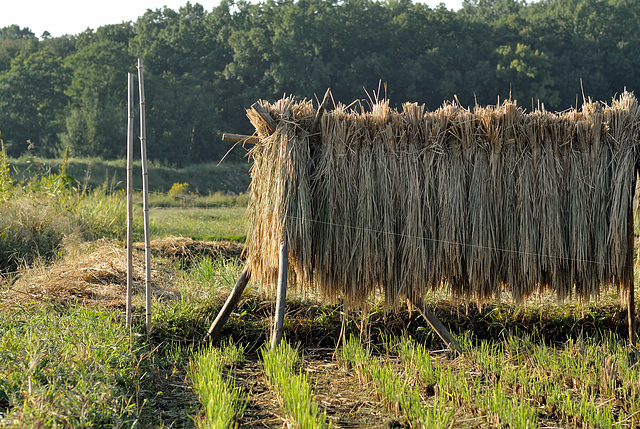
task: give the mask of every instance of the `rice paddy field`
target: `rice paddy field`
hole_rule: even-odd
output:
[[[267,345],[276,298],[252,281],[219,337],[203,344],[202,339],[244,266],[243,240],[247,232],[246,199],[229,196],[224,203],[205,204],[203,196],[172,204],[158,202],[151,211],[153,316],[150,334],[144,327],[144,257],[139,216],[136,212],[134,256],[134,324],[127,330],[124,313],[126,270],[121,192],[99,192],[78,196],[59,189],[53,180],[45,191],[13,189],[10,199],[1,200],[4,243],[36,243],[42,253],[28,260],[27,246],[4,268],[0,288],[0,428],[316,428],[634,428],[640,425],[640,350],[628,345],[625,304],[614,290],[603,290],[598,299],[558,302],[551,295],[535,294],[517,304],[507,295],[481,305],[440,292],[428,293],[426,301],[459,342],[464,353],[451,353],[415,310],[404,303],[391,313],[378,293],[369,296],[362,310],[347,309],[341,302],[325,302],[312,292],[292,284],[287,303],[284,341],[273,351]],[[50,251],[42,244],[57,239]]]

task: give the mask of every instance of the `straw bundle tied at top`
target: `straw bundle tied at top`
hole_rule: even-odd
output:
[[[317,290],[328,299],[342,298],[351,306],[359,306],[375,290],[382,292],[391,307],[402,298],[422,296],[430,290],[446,288],[459,297],[483,301],[494,298],[506,291],[519,301],[538,289],[550,289],[563,299],[575,294],[584,299],[598,294],[603,285],[621,285],[629,279],[629,252],[634,252],[628,223],[635,185],[640,117],[636,97],[626,92],[609,105],[588,102],[579,110],[554,113],[538,110],[527,113],[510,100],[498,106],[477,107],[472,111],[449,102],[431,113],[422,106],[406,103],[400,112],[390,108],[386,100],[373,106],[371,112],[357,113],[341,105],[323,115],[318,136],[309,134],[316,113],[311,102],[287,98],[263,105],[278,124],[273,134],[253,110],[247,112],[261,140],[250,153],[253,158],[248,256],[252,272],[266,285],[276,285],[279,243],[287,239],[291,274],[296,285]]]

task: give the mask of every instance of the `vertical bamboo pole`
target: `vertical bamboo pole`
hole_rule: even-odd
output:
[[[271,348],[273,349],[279,345],[283,335],[283,327],[286,299],[287,280],[288,260],[288,252],[286,238],[283,238],[283,242],[281,245],[279,256],[279,266],[277,292],[276,308],[275,321],[271,339]]]
[[[150,285],[151,279],[150,256],[149,218],[148,189],[148,174],[147,165],[146,142],[145,100],[143,70],[143,61],[139,57],[138,62],[138,73],[140,106],[140,131],[141,153],[142,168],[143,190],[143,209],[144,223],[145,245],[145,277],[146,321],[147,333],[151,332],[151,296]]]
[[[134,111],[134,77],[132,73],[128,73],[128,112],[127,135],[127,247],[127,278],[126,301],[126,324],[130,329],[132,325],[132,311],[131,304],[132,282],[132,271],[133,267],[132,258],[132,226],[133,222],[132,203],[132,180],[133,176],[132,173],[133,155]]]

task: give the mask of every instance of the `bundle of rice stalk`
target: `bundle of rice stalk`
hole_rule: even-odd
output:
[[[521,265],[517,271],[520,277],[510,279],[512,293],[517,300],[529,294],[542,285],[542,271],[541,206],[541,188],[538,184],[538,169],[542,159],[542,148],[541,144],[544,133],[545,113],[537,111],[529,115],[521,126],[522,134],[517,142],[514,157],[519,165],[518,169],[519,173],[515,179],[516,185],[514,198],[517,209],[512,223],[516,226],[513,232],[514,236],[509,240],[516,243],[512,258],[517,259]]]
[[[344,299],[349,306],[361,306],[374,291],[383,293],[389,306],[394,306],[404,297],[421,297],[430,290],[446,288],[458,296],[481,301],[496,298],[505,290],[518,302],[539,288],[553,290],[561,300],[577,294],[581,299],[597,296],[602,286],[630,282],[631,228],[629,221],[635,183],[640,117],[636,99],[627,92],[609,106],[589,102],[579,111],[552,113],[540,109],[527,114],[510,100],[498,106],[476,107],[473,112],[450,102],[431,113],[416,104],[404,104],[401,112],[391,109],[386,99],[372,106],[371,112],[355,112],[340,104],[322,117],[319,138],[308,139],[314,112],[312,104],[287,98],[272,104],[262,103],[278,124],[275,131],[266,128],[260,118],[249,112],[261,141],[251,152],[253,160],[250,212],[252,223],[247,245],[252,272],[268,286],[275,284],[280,242],[288,241],[291,271],[302,288],[315,288],[328,299]]]
[[[625,92],[609,106],[604,111],[605,120],[609,125],[609,131],[606,135],[606,141],[610,146],[613,152],[611,166],[612,170],[610,193],[611,205],[609,237],[611,248],[610,262],[613,271],[612,275],[618,282],[623,283],[631,280],[632,272],[629,268],[629,258],[626,252],[632,252],[633,242],[629,240],[632,224],[629,220],[635,188],[635,175],[638,162],[638,144],[630,144],[638,141],[640,112],[637,101],[631,94]]]
[[[466,140],[461,129],[464,125],[464,121],[459,118],[459,107],[449,104],[437,110],[435,114],[440,123],[441,127],[447,130],[442,146],[443,152],[436,160],[437,166],[437,191],[439,207],[438,214],[438,236],[439,248],[437,264],[440,278],[449,284],[453,293],[459,296],[472,297],[467,271],[467,227],[468,163],[469,159],[465,157],[463,146]]]

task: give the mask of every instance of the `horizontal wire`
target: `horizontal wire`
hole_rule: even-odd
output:
[[[528,251],[500,248],[480,245],[426,237],[421,237],[408,234],[403,234],[385,230],[379,230],[357,226],[336,223],[288,215],[288,218],[301,221],[299,220],[322,224],[335,227],[341,227],[368,232],[383,234],[404,238],[410,238],[442,244],[453,245],[457,245],[463,247],[469,247],[481,250],[510,253],[525,256],[540,258],[556,259],[569,262],[581,262],[604,266],[624,268],[635,267],[635,264],[631,265],[624,264],[619,266],[613,263],[601,262],[590,260],[551,255],[546,255]]]

